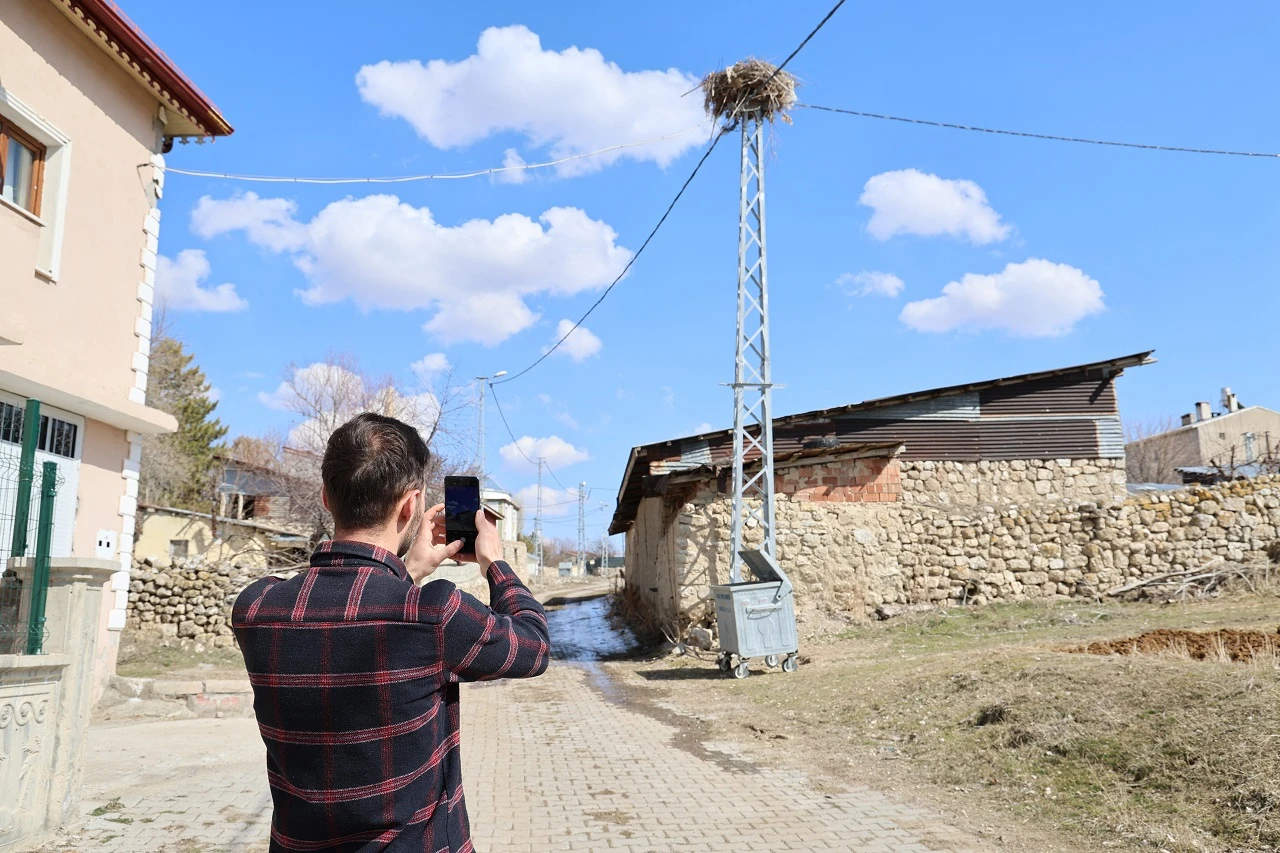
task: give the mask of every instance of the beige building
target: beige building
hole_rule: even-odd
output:
[[[175,140],[212,138],[233,132],[211,102],[108,0],[5,0],[0,5],[0,281],[0,503],[12,503],[24,414],[30,399],[41,403],[38,462],[55,461],[62,481],[54,507],[53,557],[102,558],[121,567],[104,596],[104,621],[112,633],[123,627],[134,538],[142,436],[176,429],[174,418],[147,406],[145,400],[165,159]],[[110,633],[98,644],[99,668],[111,671],[119,635]],[[0,565],[9,555],[12,530],[0,525]],[[12,519],[13,507],[0,505],[0,517]]]
[[[1232,479],[1242,476],[1280,472],[1280,413],[1260,406],[1244,406],[1230,388],[1223,388],[1219,410],[1215,411],[1209,402],[1196,402],[1192,412],[1183,415],[1179,427],[1126,444],[1129,478],[1131,482],[1180,484],[1212,479]]]
[[[140,505],[137,512],[134,560],[139,563],[145,561],[154,567],[163,569],[193,561],[209,564],[235,564],[246,568],[261,569],[294,565],[310,557],[308,537],[276,524],[227,516],[211,518],[209,514],[174,508]]]

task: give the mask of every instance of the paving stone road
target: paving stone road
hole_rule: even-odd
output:
[[[755,766],[726,744],[700,744],[669,722],[628,707],[595,664],[556,663],[540,680],[467,686],[463,702],[464,774],[476,846],[481,853],[615,850],[638,851],[864,851],[868,853],[977,850],[932,816],[870,791],[852,790],[835,795],[814,791],[802,775]],[[263,750],[252,719],[200,719],[97,726],[92,729],[83,800],[86,822],[79,839],[64,839],[60,849],[112,853],[232,853],[265,851],[271,810],[264,772]]]

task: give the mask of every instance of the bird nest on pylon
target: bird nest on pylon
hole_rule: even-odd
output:
[[[781,71],[772,64],[751,57],[722,70],[709,73],[701,83],[706,111],[713,119],[723,119],[730,127],[746,116],[756,116],[762,121],[773,121],[779,119],[789,124],[791,119],[787,112],[796,102],[796,78],[785,70]]]

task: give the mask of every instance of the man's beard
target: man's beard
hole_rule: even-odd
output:
[[[414,518],[404,535],[397,551],[397,556],[402,558],[409,552],[421,530],[423,518],[425,514],[425,497],[422,503],[414,514]]]

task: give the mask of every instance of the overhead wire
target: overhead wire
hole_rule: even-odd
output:
[[[726,131],[722,128],[715,135],[694,168],[649,234],[618,275],[606,288],[600,296],[574,324],[571,328],[527,367],[490,385],[504,384],[519,378],[532,370],[553,353],[575,332],[604,300],[628,272],[653,239],[691,183],[716,147]]]
[[[530,464],[539,467],[539,463],[530,458],[520,445],[509,425],[494,386],[492,381],[488,383],[490,392],[504,427],[514,446],[523,458]],[[559,486],[562,491],[567,492],[571,491],[559,480],[552,468],[543,460],[541,465],[545,467],[552,478]]]
[[[1280,158],[1280,153],[1253,152],[1222,149],[1200,148],[1075,137],[968,125],[882,114],[811,104],[795,104],[800,108],[874,119],[892,121],[943,128],[1036,139],[1104,146],[1187,153],[1262,158]]]
[[[465,172],[389,177],[327,178],[249,175],[222,173],[166,167],[166,173],[173,173],[189,176],[249,182],[333,185],[350,184],[391,184],[433,180],[453,180],[487,176],[510,172],[543,169],[624,149],[652,144],[685,135],[704,126],[708,122],[704,121],[680,131],[644,140],[614,145],[591,151],[539,163],[522,163]]]
[[[536,367],[559,348],[582,324],[604,300],[622,279],[653,239],[721,139],[729,129],[722,126],[714,135],[708,147],[663,214],[644,241],[619,274],[571,328],[527,367],[493,384],[503,384],[516,380]],[[844,4],[847,0],[839,0],[773,72],[766,84],[772,81],[827,23]]]

